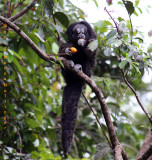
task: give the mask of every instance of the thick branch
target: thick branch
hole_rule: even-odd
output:
[[[102,112],[103,112],[104,119],[105,119],[109,134],[113,149],[118,145],[120,145],[118,140],[116,136],[115,129],[111,119],[110,114],[108,110],[107,103],[106,105],[105,99],[102,93],[97,86],[93,80],[91,79],[81,71],[77,71],[75,68],[70,65],[69,61],[62,57],[59,57],[58,60],[61,60],[65,67],[67,68],[78,76],[82,79],[91,87],[93,91],[96,95],[100,104]],[[48,55],[46,54],[38,48],[32,40],[18,27],[10,21],[1,16],[0,17],[0,21],[7,24],[10,27],[24,39],[38,55],[44,60],[49,61],[51,60],[57,63],[59,63],[58,62],[54,56]],[[128,158],[124,151],[124,160],[127,160]]]
[[[150,130],[147,135],[145,140],[137,156],[137,160],[151,160],[152,158],[152,130]]]
[[[123,160],[122,153],[122,146],[121,145],[117,145],[114,150],[115,160]]]

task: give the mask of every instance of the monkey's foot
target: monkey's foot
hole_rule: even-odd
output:
[[[68,66],[69,64],[71,68],[72,67],[73,69],[74,65],[74,62],[72,60],[68,60]]]
[[[75,67],[76,72],[81,71],[82,71],[82,66],[80,64],[76,64]]]

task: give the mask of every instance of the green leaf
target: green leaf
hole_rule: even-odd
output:
[[[104,51],[104,55],[106,56],[110,56],[112,52],[111,53],[111,48],[106,48]]]
[[[108,87],[110,87],[110,81],[106,80],[104,80],[105,85]]]
[[[114,37],[112,37],[108,39],[107,44],[109,45],[113,44],[118,40]]]
[[[39,39],[40,41],[45,42],[42,38],[38,33],[34,33]]]
[[[125,65],[127,64],[127,60],[125,60],[119,63],[119,65],[120,69],[124,69]]]
[[[94,24],[96,28],[97,27],[102,33],[107,31],[107,26],[112,25],[109,21],[106,21],[100,20]]]
[[[140,69],[139,71],[139,67],[138,67],[132,63],[133,68],[135,68],[138,73],[141,74]]]
[[[98,4],[96,0],[94,0],[94,2],[96,6],[97,8],[98,6]]]
[[[147,52],[150,53],[152,52],[152,45],[151,43],[148,47]]]
[[[114,36],[117,32],[117,30],[115,29],[111,31],[107,34],[106,39],[108,39]]]
[[[64,65],[60,59],[59,61],[60,65],[64,68]]]
[[[98,46],[98,40],[93,40],[95,41],[90,42],[88,46],[88,47],[92,52],[96,50]]]
[[[11,63],[12,62],[14,58],[12,54],[9,52],[7,53],[9,53],[7,57],[8,62]],[[4,53],[5,53],[5,52],[4,51]]]
[[[3,57],[4,53],[4,52],[1,53],[0,51],[0,59]]]
[[[139,6],[138,5],[140,1],[141,0],[135,0],[135,6]]]
[[[63,4],[64,4],[63,0],[58,0],[59,5],[63,8]]]
[[[56,54],[58,54],[59,50],[59,47],[57,43],[55,42],[53,42],[52,45],[52,52]]]
[[[14,55],[21,60],[22,58],[23,57],[19,56],[19,54],[18,54],[14,51],[10,49],[8,49],[8,52],[13,55]]]
[[[117,18],[119,22],[124,21],[126,21],[121,17],[119,17]]]
[[[48,129],[46,132],[46,133],[50,140],[51,138],[51,140],[55,139],[56,135],[56,133],[54,129]]]
[[[39,159],[39,155],[41,154],[35,151],[33,151],[29,154],[31,154],[31,158],[35,159]]]
[[[38,35],[39,33],[39,38],[43,43],[44,41],[45,35],[44,34],[43,27],[41,26],[39,26]]]
[[[62,12],[56,12],[54,15],[54,16],[61,24],[67,28],[69,25],[69,20],[67,16]]]
[[[139,43],[143,43],[143,39],[139,37],[137,37],[133,39],[138,39],[139,41]]]
[[[124,33],[128,31],[128,30],[124,22],[122,21],[121,21],[118,26],[119,26],[120,31]]]
[[[130,1],[125,1],[124,4],[125,2],[125,6],[130,17],[132,14],[135,10],[132,2]]]
[[[0,51],[4,51],[4,47],[2,46],[0,46]]]
[[[28,124],[29,128],[35,128],[39,126],[37,122],[33,119],[30,119],[30,118],[26,120],[26,124]]]
[[[142,8],[137,7],[141,14],[143,13],[141,9]]]

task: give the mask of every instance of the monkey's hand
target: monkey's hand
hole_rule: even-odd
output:
[[[69,47],[71,48],[67,47],[65,50],[65,53],[67,53],[71,55],[75,54],[77,51],[78,50],[74,47]]]
[[[72,55],[72,52],[70,48],[68,46],[65,50],[65,53],[67,53],[71,55]]]
[[[75,67],[75,71],[78,72],[78,71],[82,71],[82,66],[80,64],[77,64],[73,67]]]
[[[68,60],[68,64],[72,69],[74,66],[74,62],[72,60]]]

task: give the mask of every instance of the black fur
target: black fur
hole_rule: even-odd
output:
[[[63,92],[62,113],[62,143],[65,156],[66,155],[67,155],[71,147],[74,131],[77,115],[77,111],[79,99],[82,91],[82,87],[84,86],[84,82],[72,72],[65,68],[62,68],[62,74],[65,80],[66,84],[66,85]],[[87,48],[88,44],[97,38],[95,33],[91,27],[90,24],[84,21],[80,21],[82,22],[76,22],[70,25],[67,30],[66,33],[68,37],[68,41],[60,46],[59,53],[65,53],[66,48],[74,47],[78,50],[77,51],[76,53],[70,56],[65,56],[68,60],[72,60],[75,64],[79,64],[82,66],[82,70],[86,75],[91,76],[91,69],[95,64],[95,60],[97,52],[97,49],[93,52]],[[85,43],[81,46],[78,42],[80,37],[85,38],[84,41]]]

